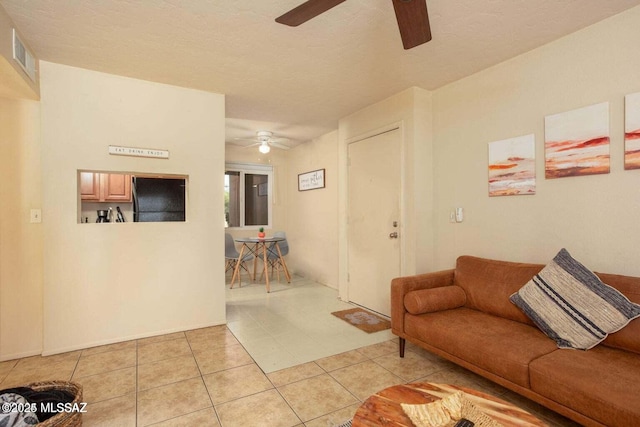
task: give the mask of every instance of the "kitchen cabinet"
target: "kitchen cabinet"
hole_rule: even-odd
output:
[[[80,172],[80,186],[81,200],[86,201],[100,201],[100,173],[84,172]]]
[[[80,177],[80,186],[81,200],[85,201],[104,202],[129,202],[132,200],[131,195],[131,175],[125,174],[112,174],[88,172],[81,172]]]
[[[122,201],[127,202],[131,201],[131,175],[113,174],[100,174],[101,193],[104,201]]]

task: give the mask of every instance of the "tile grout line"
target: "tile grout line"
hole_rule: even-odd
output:
[[[136,341],[136,347],[135,345],[136,353],[135,376],[135,412],[134,410],[135,418],[135,426],[137,427],[138,425],[138,390],[139,384],[138,377],[139,369],[138,371],[139,363],[138,354],[139,344],[137,339]]]
[[[209,400],[211,403],[211,407],[213,410],[216,418],[219,425],[222,426],[222,421],[211,396],[211,393],[204,378],[204,375],[197,360],[192,348],[191,344],[192,344],[188,337],[187,337],[185,333],[185,337],[193,358],[196,364],[196,366],[200,375],[200,379],[202,382],[207,393]],[[225,324],[225,328],[228,329]],[[226,347],[226,342],[225,345]]]

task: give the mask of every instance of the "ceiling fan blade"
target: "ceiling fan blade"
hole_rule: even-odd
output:
[[[426,0],[392,0],[404,48],[406,50],[427,42],[432,39],[427,9]]]
[[[290,138],[280,137],[276,137],[270,139],[269,143],[286,143],[290,141]]]
[[[257,142],[252,144],[246,145],[241,146],[244,148],[248,148],[258,146],[262,144],[259,142]]]
[[[309,0],[277,18],[275,21],[282,24],[290,26],[297,26],[319,15],[345,1],[346,0]]]
[[[274,142],[269,142],[269,145],[273,146],[273,147],[281,149],[286,150],[290,149],[290,147],[283,144],[278,143]]]

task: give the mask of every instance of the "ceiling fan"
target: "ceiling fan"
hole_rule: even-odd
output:
[[[286,138],[274,137],[272,132],[268,131],[257,131],[255,138],[248,139],[244,138],[235,138],[236,140],[247,141],[255,141],[255,143],[248,146],[247,147],[259,146],[259,151],[264,154],[269,153],[271,147],[287,150],[291,148],[281,143],[290,140]]]
[[[432,40],[431,33],[427,9],[426,0],[391,0],[393,4],[404,48],[409,49]],[[309,0],[277,18],[276,22],[290,26],[297,26],[321,14],[345,1],[346,0]]]

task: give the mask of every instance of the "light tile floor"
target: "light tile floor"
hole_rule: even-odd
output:
[[[332,315],[332,312],[353,308],[355,305],[340,301],[336,290],[293,275],[291,284],[271,282],[271,292],[267,294],[263,283],[243,283],[241,287],[235,286],[231,290],[227,284],[227,326],[266,374],[271,372],[362,347],[386,341],[394,337],[390,330],[369,334],[358,329]]]
[[[83,385],[88,412],[83,415],[84,426],[255,426],[278,427],[296,426],[325,427],[332,426],[351,418],[362,401],[378,390],[396,384],[419,381],[461,384],[498,396],[530,411],[553,426],[573,427],[577,425],[493,383],[409,344],[404,359],[397,357],[397,340],[385,337],[376,343],[365,343],[358,348],[282,369],[265,371],[255,360],[260,358],[248,352],[230,329],[249,331],[256,328],[255,321],[268,336],[279,336],[271,327],[283,322],[273,317],[281,306],[281,317],[288,318],[296,313],[299,325],[307,309],[295,309],[297,299],[301,308],[313,306],[315,301],[332,311],[342,303],[335,301],[335,292],[300,280],[290,285],[277,285],[273,294],[263,296],[264,304],[236,294],[229,299],[230,327],[219,326],[130,341],[47,357],[32,357],[0,363],[0,388],[53,379],[71,379]],[[318,339],[328,332],[319,326],[317,331],[298,326],[303,334],[284,330],[287,346],[296,347],[296,337],[308,338],[304,334],[314,334],[312,340]],[[243,294],[253,292],[250,286],[243,286]],[[303,360],[297,353],[291,352],[292,359]],[[334,301],[324,300],[332,291]],[[252,315],[243,317],[249,307]],[[337,351],[344,348],[335,343]],[[262,352],[267,355],[272,346]]]

